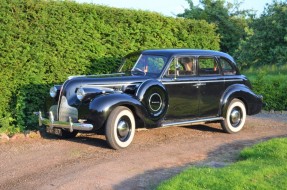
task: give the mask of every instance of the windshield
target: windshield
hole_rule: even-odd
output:
[[[126,74],[130,74],[131,71],[135,64],[139,58],[140,57],[140,53],[139,52],[136,52],[129,54],[123,58],[123,60],[122,64],[119,69],[119,72],[126,73]]]
[[[127,74],[138,75],[147,75],[158,76],[161,72],[167,60],[167,57],[156,55],[151,55],[136,53],[132,53],[127,56],[123,59],[123,63],[120,68],[119,71]]]
[[[144,74],[142,75],[151,74],[156,75],[160,74],[166,62],[167,58],[163,56],[151,55],[144,55],[142,54],[139,58],[138,60],[131,71],[132,71],[133,74]]]

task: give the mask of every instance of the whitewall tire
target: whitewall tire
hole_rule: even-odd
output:
[[[246,119],[246,109],[245,105],[241,100],[237,99],[233,99],[228,106],[225,118],[226,119],[221,122],[221,125],[224,131],[228,133],[235,133],[240,131],[244,126]]]
[[[135,133],[135,121],[134,116],[131,110],[126,107],[122,106],[119,106],[114,109],[110,114],[107,120],[105,132],[107,141],[110,146],[115,149],[120,149],[128,147],[131,143],[134,137]]]

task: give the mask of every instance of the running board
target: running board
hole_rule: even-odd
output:
[[[213,118],[209,118],[203,119],[193,120],[185,121],[177,122],[173,122],[163,123],[162,126],[163,127],[177,126],[181,126],[195,124],[199,124],[213,121],[217,121],[224,120],[224,118],[222,117],[215,117]]]

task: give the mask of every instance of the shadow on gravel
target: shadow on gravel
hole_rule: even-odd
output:
[[[107,149],[111,149],[105,139],[102,139],[103,135],[98,135],[90,133],[79,133],[82,135],[77,135],[76,137],[72,138],[62,138],[56,135],[50,134],[46,132],[44,127],[39,129],[41,137],[45,139],[56,140],[65,140],[77,143],[81,143],[84,144],[98,147]],[[224,133],[223,130],[210,126],[204,125],[191,125],[189,126],[181,126],[179,127],[186,128],[192,130],[196,130],[204,132],[211,132],[220,133]],[[153,129],[148,129],[151,130],[155,130]]]
[[[174,167],[162,168],[158,168],[153,170],[149,170],[141,174],[135,176],[124,181],[119,184],[114,186],[113,189],[120,190],[130,190],[137,189],[146,190],[155,189],[162,182],[178,174],[184,170],[192,166],[202,167],[203,166],[218,168],[223,167],[237,161],[240,161],[239,154],[242,149],[267,140],[274,138],[287,137],[287,134],[280,136],[273,136],[261,138],[253,140],[241,141],[235,141],[231,143],[225,144],[208,153],[207,159],[194,162],[187,163],[180,166]]]
[[[77,136],[77,137],[69,139],[63,139],[65,140],[72,141],[70,142],[80,143],[93,146],[107,149],[111,149],[108,145],[106,141],[106,140],[98,138],[91,137],[85,136]]]
[[[206,131],[209,132],[226,133],[221,129],[212,127],[213,126],[203,125],[191,125],[189,126],[181,126],[181,127],[189,129],[201,131],[206,132]]]
[[[106,140],[99,138],[94,138],[96,137],[100,137],[100,135],[91,134],[87,133],[83,133],[73,138],[62,138],[56,135],[50,134],[46,132],[44,128],[42,128],[39,130],[42,138],[46,139],[55,140],[64,140],[72,142],[84,144],[93,146],[107,149],[111,149],[108,145],[106,141]]]
[[[137,189],[142,190],[148,190],[155,189],[159,185],[161,181],[168,179],[175,175],[179,173],[183,170],[187,168],[191,164],[185,164],[185,165],[177,167],[165,168],[160,168],[153,170],[146,171],[145,173],[141,174],[140,174],[121,183],[113,187],[114,190],[133,190]]]

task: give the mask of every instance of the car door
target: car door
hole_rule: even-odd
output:
[[[218,59],[214,56],[199,56],[197,60],[199,77],[198,78],[198,86],[199,92],[198,96],[199,112],[199,116],[200,118],[209,117],[213,117],[218,116],[220,104],[220,100],[224,90],[224,77],[221,73],[221,71],[218,63]]]
[[[170,65],[162,79],[162,82],[167,90],[169,98],[169,107],[165,119],[168,120],[191,120],[197,118],[198,114],[198,90],[196,85],[199,79],[196,76],[196,61],[195,57],[189,56],[177,56],[171,61]]]

